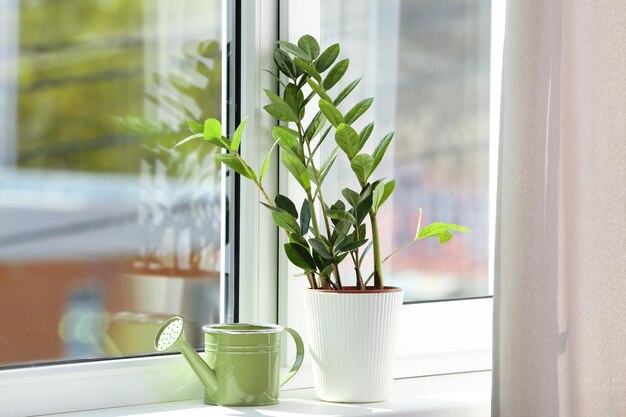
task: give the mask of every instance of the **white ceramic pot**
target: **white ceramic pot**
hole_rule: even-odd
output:
[[[321,400],[336,402],[369,402],[382,401],[388,398],[392,390],[393,372],[399,315],[403,297],[403,290],[389,287],[383,290],[358,291],[354,290],[334,291],[304,289],[305,312],[307,323],[309,347],[316,393]]]

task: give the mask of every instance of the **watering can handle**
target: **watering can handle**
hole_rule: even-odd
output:
[[[302,340],[299,334],[293,329],[288,327],[284,327],[284,330],[290,334],[294,340],[296,347],[296,357],[294,363],[291,368],[289,372],[281,378],[280,383],[281,387],[283,385],[288,381],[296,374],[303,362],[304,356],[304,345]]]

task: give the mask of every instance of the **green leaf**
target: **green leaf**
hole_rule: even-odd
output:
[[[344,246],[346,246],[354,242],[354,238],[352,234],[348,235],[340,235],[336,241],[334,246],[337,251],[341,252],[340,248]]]
[[[333,103],[336,107],[337,106],[354,90],[361,80],[361,78],[359,78],[354,80],[340,92],[336,98]]]
[[[360,182],[366,183],[372,171],[372,168],[374,164],[374,160],[371,155],[365,154],[357,154],[351,161],[351,167],[353,171],[356,175]]]
[[[363,100],[362,100],[352,107],[345,116],[345,123],[351,124],[355,121],[368,110],[371,106],[373,102],[373,98],[368,98]]]
[[[344,210],[335,209],[331,209],[327,211],[327,213],[328,217],[335,220],[348,222],[352,224],[357,224],[357,222],[354,216],[348,212]]]
[[[337,248],[338,251],[343,252],[349,252],[354,250],[357,249],[363,245],[368,242],[368,239],[363,239],[352,242],[348,242],[347,244],[343,244],[342,246]]]
[[[307,34],[301,37],[298,41],[298,45],[300,49],[306,52],[309,56],[311,61],[315,59],[319,56],[320,52],[320,48],[319,44],[316,39],[312,36]]]
[[[311,272],[317,270],[315,262],[308,249],[297,243],[284,243],[284,249],[287,256],[291,263],[307,272]]]
[[[208,140],[212,138],[221,138],[222,134],[222,127],[220,122],[216,119],[210,118],[205,121],[203,135],[204,133],[204,140]]]
[[[416,239],[421,239],[433,237],[438,237],[440,243],[444,243],[448,241],[452,238],[452,233],[449,231],[468,232],[471,230],[466,227],[455,224],[449,224],[440,222],[436,222],[429,225],[420,231]]]
[[[335,43],[324,50],[315,63],[315,67],[320,73],[325,71],[334,63],[340,52],[340,48],[339,44]]]
[[[353,235],[355,241],[362,239],[360,238],[365,238],[367,229],[366,224],[362,223],[364,224],[360,224],[358,228],[355,228]]]
[[[321,86],[311,79],[307,79],[307,82],[312,89],[312,90],[316,92],[320,98],[325,100],[329,102],[333,102],[332,101],[325,91]]]
[[[300,212],[300,227],[302,235],[304,235],[308,232],[311,218],[311,213],[309,201],[305,198],[303,201]]]
[[[239,147],[243,133],[244,130],[247,122],[247,116],[240,124],[235,131],[230,146],[233,151],[238,151]]]
[[[439,235],[438,240],[439,238],[439,244],[444,243],[452,239],[453,237],[452,233],[448,232],[450,231],[446,231]]]
[[[304,237],[299,234],[295,233],[289,233],[288,241],[291,243],[295,243],[299,244],[308,249],[309,245],[307,241]]]
[[[321,99],[319,102],[319,107],[321,111],[331,124],[335,127],[344,122],[343,116],[335,106],[329,102],[325,100]]]
[[[337,200],[330,208],[330,209],[337,210],[345,210],[345,205],[342,200]]]
[[[321,82],[321,76],[316,69],[312,65],[305,61],[297,57],[294,60],[295,65],[305,72],[309,77],[313,77],[314,78],[319,82]]]
[[[265,203],[261,201],[259,203],[264,206],[271,211],[281,212],[281,210],[276,207],[270,206],[270,205]]]
[[[276,140],[267,154],[262,164],[259,175],[259,181],[262,182],[267,171],[268,170],[271,159],[271,155],[272,155],[274,149],[278,143],[278,140]]]
[[[217,138],[219,137],[213,137],[208,139],[203,139],[207,142],[211,144],[219,147],[228,151],[231,151],[230,143],[226,140],[228,138],[223,137]]]
[[[395,180],[392,180],[386,183],[380,182],[375,188],[373,192],[373,205],[376,211],[380,208],[385,201],[386,201],[393,191],[395,187]]]
[[[328,260],[320,256],[317,252],[313,251],[312,256],[317,267],[319,271],[325,270],[323,269],[329,265],[333,266],[332,265],[332,263]]]
[[[471,232],[471,229],[468,228],[464,226],[455,224],[447,224],[447,227],[449,230],[463,232]]]
[[[276,42],[281,46],[283,50],[288,52],[302,59],[309,61],[311,60],[311,56],[304,50],[302,48],[287,41],[280,40]]]
[[[325,235],[320,235],[319,238],[327,247],[330,247],[330,242],[327,237],[323,236]]]
[[[284,120],[287,121],[294,121],[294,122],[298,120],[297,111],[292,108],[289,104],[275,93],[268,89],[264,89],[264,91],[267,96],[272,102],[273,105],[277,106],[280,110],[281,114],[284,113],[292,120]],[[296,88],[295,86],[292,88]]]
[[[344,188],[341,192],[344,197],[352,207],[356,207],[361,201],[361,198],[360,194],[348,188]]]
[[[359,135],[359,151],[363,148],[370,136],[373,130],[374,126],[374,122],[372,122],[365,126]]]
[[[293,111],[294,116],[298,114],[303,108],[304,97],[302,92],[294,83],[289,83],[284,92],[284,102],[288,104]]]
[[[373,199],[372,194],[367,193],[365,196],[361,196],[362,200],[359,204],[355,209],[356,213],[355,215],[356,219],[359,224],[363,221],[368,214],[373,204]]]
[[[300,134],[295,130],[285,126],[274,126],[272,130],[272,135],[275,140],[282,138],[290,144],[295,141],[296,141]]]
[[[244,162],[238,158],[234,154],[226,153],[216,154],[215,157],[216,159],[227,166],[232,169],[239,174],[247,178],[252,179],[254,174],[251,168]]]
[[[188,121],[187,124],[191,132],[195,134],[203,134],[204,130],[204,125],[203,125],[200,123],[193,121]]]
[[[387,149],[393,138],[394,134],[395,133],[391,132],[384,137],[376,147],[372,155],[374,162],[371,171],[372,173],[380,163]]]
[[[309,243],[313,250],[322,257],[326,259],[332,260],[333,258],[329,250],[326,246],[321,240],[314,238],[310,239],[309,238]]]
[[[287,110],[282,106],[274,104],[268,104],[263,107],[265,111],[275,118],[281,121],[290,122],[295,122],[296,120],[292,117],[293,112],[291,109]]]
[[[330,242],[335,248],[339,242],[346,238],[347,232],[352,226],[352,225],[346,222],[337,222],[333,221],[334,227],[333,231],[330,238]],[[341,228],[338,226],[347,226]]]
[[[273,56],[275,62],[279,70],[289,78],[294,80],[297,76],[297,68],[287,53],[277,47],[274,51]]]
[[[345,237],[352,226],[352,224],[346,221],[338,221],[334,220],[333,222],[335,226],[335,229],[333,233],[333,239],[335,240],[339,240],[343,237]]]
[[[359,143],[359,137],[355,130],[350,126],[346,124],[342,123],[337,126],[335,134],[335,140],[337,144],[347,155],[350,160],[355,156],[358,151]]]
[[[277,194],[275,198],[275,205],[280,209],[290,214],[297,219],[298,217],[298,212],[294,203],[287,197],[281,194]]]
[[[326,91],[330,90],[343,76],[347,70],[349,65],[349,59],[345,59],[336,63],[331,69],[327,75],[323,82],[323,86]]]
[[[265,72],[272,76],[274,80],[281,84],[285,89],[286,87],[286,86],[284,82],[278,76],[272,72],[266,69],[262,69],[261,71]]]
[[[310,141],[315,135],[319,134],[321,130],[324,126],[327,120],[325,116],[320,112],[318,112],[304,132],[304,136],[305,140]]]
[[[292,215],[287,212],[281,211],[272,211],[271,213],[274,223],[279,227],[293,233],[300,233],[300,228],[298,223]]]
[[[320,273],[320,275],[327,278],[328,279],[331,275],[331,274],[334,270],[334,265],[330,264],[331,265],[327,265]]]
[[[192,140],[202,138],[202,134],[200,133],[199,133],[187,137],[182,140],[174,145],[173,148],[174,149]]]
[[[310,179],[306,168],[302,162],[295,154],[285,152],[281,152],[281,159],[283,164],[299,183],[306,191],[310,190],[311,186]]]
[[[301,77],[301,76],[304,72],[303,73],[302,69],[297,66],[296,67],[296,78],[293,80],[298,82],[297,83],[297,84],[300,89],[305,83],[305,81],[306,77]],[[300,76],[301,78],[299,81],[297,80]]]
[[[304,151],[301,144],[297,139],[299,133],[294,130],[284,126],[276,126],[272,128],[272,135],[274,139],[279,141],[278,143],[281,148],[286,152],[292,153],[297,156],[300,160],[304,160]]]
[[[362,189],[360,193],[361,199],[362,200],[371,195],[373,188],[381,180],[377,181],[373,184],[366,184]]]

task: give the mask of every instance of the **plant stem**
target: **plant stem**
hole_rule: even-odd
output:
[[[358,249],[357,251],[351,252],[350,253],[350,254],[355,266],[354,267],[357,284],[357,286],[360,290],[364,290],[365,286],[363,282],[362,276],[358,262]]]
[[[308,202],[309,200],[309,205],[311,213],[311,219],[313,230],[315,237],[319,237],[320,235],[315,207],[310,190],[306,191],[307,197]]]
[[[317,289],[318,287],[316,281],[315,276],[313,273],[309,273],[308,275],[307,273],[307,278],[312,289]]]
[[[331,246],[331,254],[333,257],[333,270],[336,278],[336,282],[338,289],[343,289],[342,285],[339,271],[338,264],[335,260],[335,257],[333,248]]]
[[[376,289],[383,289],[384,285],[382,271],[382,265],[380,251],[380,240],[377,223],[376,214],[372,208],[369,213],[372,231],[372,240],[373,244],[372,246],[374,262],[374,285]]]
[[[250,177],[254,183],[263,195],[267,202],[271,207],[275,207],[273,202],[264,189],[264,188],[261,183],[260,183],[256,177],[256,174],[252,171],[246,168],[246,170],[250,176]],[[236,158],[241,162],[244,167],[248,166],[247,165],[239,153],[240,152],[232,151]]]
[[[255,182],[266,200],[266,202],[267,200],[269,205],[274,206],[274,205],[270,198],[267,194],[263,187],[260,183],[255,180]]]
[[[326,210],[326,206],[323,197],[321,188],[320,183],[319,173],[316,168],[312,158],[310,145],[307,141],[307,149],[309,153],[309,162],[312,168],[315,175],[315,178],[318,189],[315,191],[319,198],[326,230],[327,237],[330,243],[331,243],[330,252],[333,258],[333,269],[339,289],[342,289],[341,277],[339,271],[338,264],[336,260],[335,252],[332,244],[331,239],[332,234],[328,215]],[[311,199],[312,202],[312,196]]]
[[[319,237],[320,235],[316,212],[314,203],[311,192],[310,190],[306,190],[307,197],[309,204],[311,214],[311,218],[313,230],[315,237]],[[302,125],[300,122],[296,122],[296,126],[297,126],[301,141],[304,142],[304,133]],[[306,156],[303,162],[306,167]],[[307,145],[308,148],[308,142]],[[323,211],[323,205],[322,208]]]
[[[414,243],[418,240],[419,240],[419,235],[421,228],[422,213],[422,209],[420,207],[419,211],[418,224],[417,223],[416,233],[414,239],[413,239],[395,251],[388,255],[383,259],[383,263],[393,256],[405,249]]]
[[[314,154],[315,154],[330,131],[332,127],[332,125],[327,128],[327,129],[322,135],[316,146],[314,148],[312,152],[311,154],[310,152],[309,158],[312,158]]]
[[[371,227],[372,239],[372,248],[374,264],[374,270],[373,272],[365,283],[366,286],[372,276],[374,277],[374,285],[376,289],[383,289],[384,285],[381,256],[380,251],[380,239],[378,229],[376,214],[375,209],[370,209],[369,214]],[[361,188],[364,188],[366,184],[360,181]]]

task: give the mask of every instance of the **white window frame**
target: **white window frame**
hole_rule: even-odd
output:
[[[96,361],[0,370],[0,406],[5,417],[56,413],[201,398],[203,389],[179,354],[162,356]],[[480,299],[413,304],[403,306],[399,357],[396,377],[406,377],[491,369],[491,298]],[[247,0],[241,14],[241,99],[240,108],[241,116],[248,116],[247,131],[241,154],[257,169],[272,144],[270,130],[275,121],[260,109],[267,102],[261,90],[271,82],[259,69],[274,69],[272,55],[280,21],[280,37],[293,40],[305,33],[320,36],[321,1]],[[279,236],[274,225],[258,203],[260,196],[253,184],[241,180],[240,191],[240,272],[239,321],[278,323],[292,326],[305,333],[303,317],[288,316],[285,300],[291,292],[298,292],[284,256],[279,256]],[[499,117],[499,88],[501,69],[501,56],[492,53],[491,118],[496,122]],[[277,172],[272,181],[269,174],[265,186],[272,195],[278,188],[287,193],[293,189],[284,179],[288,176]],[[312,385],[310,370],[305,366],[286,388],[308,387]],[[492,5],[492,27],[504,21],[505,0],[493,0]],[[492,51],[502,51],[503,29],[492,35]],[[490,178],[495,178],[497,141],[492,140]],[[497,122],[492,124],[491,138],[497,138]],[[493,254],[493,242],[490,238],[490,253]],[[224,18],[226,22],[226,0],[224,0]]]

